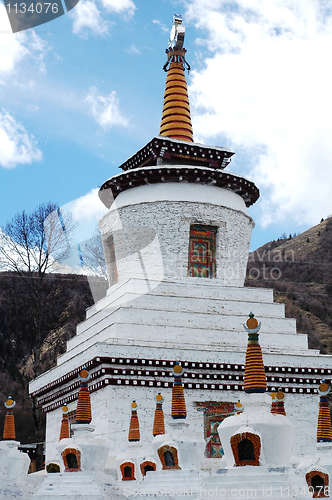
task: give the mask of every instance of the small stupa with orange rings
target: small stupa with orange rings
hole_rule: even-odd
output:
[[[176,362],[173,368],[174,381],[172,391],[172,404],[171,415],[173,419],[186,419],[187,414],[186,410],[186,406],[183,387],[182,382],[182,376],[184,371],[180,363]]]
[[[139,422],[137,412],[138,405],[136,401],[134,399],[131,405],[131,416],[129,429],[128,440],[130,442],[135,442],[140,441],[140,435]]]
[[[271,392],[270,395],[272,399],[271,406],[271,412],[272,414],[276,414],[277,412],[277,393],[275,392]]]
[[[11,396],[9,396],[4,404],[5,408],[6,406],[7,412],[5,418],[4,428],[3,435],[3,440],[15,440],[16,438],[15,427],[14,415],[12,410],[15,406],[15,402]]]
[[[240,415],[243,411],[244,407],[242,403],[241,403],[239,399],[238,402],[234,405],[234,409],[235,409],[237,415]]]
[[[322,380],[318,390],[320,396],[319,407],[318,419],[317,430],[317,442],[332,442],[332,434],[330,413],[329,406],[328,395],[331,389],[329,385],[325,380]]]
[[[254,314],[250,312],[249,317],[244,327],[248,334],[248,343],[246,353],[245,364],[244,387],[244,391],[247,393],[262,393],[266,392],[267,386],[265,371],[261,349],[259,342],[259,337],[258,333],[260,329],[261,325],[254,316]]]
[[[276,407],[275,414],[286,416],[286,413],[284,404],[285,398],[285,394],[281,388],[279,388],[277,393],[276,394]]]
[[[76,424],[88,424],[92,421],[90,395],[88,387],[88,382],[90,378],[90,375],[86,367],[83,367],[79,374],[80,384],[81,384],[78,396],[78,400],[76,414]]]
[[[153,436],[164,434],[165,434],[165,430],[164,415],[162,405],[164,400],[163,396],[159,393],[158,393],[155,399],[156,401],[156,407],[154,416],[153,431]]]
[[[61,441],[63,439],[70,438],[70,431],[69,427],[68,414],[69,410],[67,405],[65,403],[64,406],[62,408],[62,417],[61,424],[59,441]]]

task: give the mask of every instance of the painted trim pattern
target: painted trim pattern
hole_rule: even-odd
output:
[[[312,489],[312,484],[311,482],[313,477],[317,475],[321,477],[322,478],[324,482],[324,486],[323,490],[319,492],[313,491],[312,494],[313,498],[320,498],[329,497],[329,495],[324,493],[326,488],[328,491],[329,483],[329,476],[328,474],[316,469],[314,469],[307,473],[306,473],[305,477],[307,484],[309,488],[311,487]]]
[[[142,476],[145,477],[146,473],[144,469],[147,465],[149,465],[154,468],[153,469],[155,472],[156,468],[156,463],[151,461],[144,461],[144,462],[140,464],[140,468]]]
[[[132,462],[126,461],[128,462],[125,462],[120,465],[120,469],[122,476],[122,481],[127,481],[136,480],[135,475],[135,466],[133,462]],[[131,476],[129,477],[125,477],[125,469],[128,465],[131,469]]]
[[[81,471],[81,453],[78,449],[72,448],[66,448],[65,450],[61,452],[61,454],[64,464],[65,468],[65,472],[72,472]],[[71,453],[75,455],[77,460],[78,467],[76,468],[69,468],[66,456]]]
[[[237,434],[231,437],[231,446],[236,466],[244,466],[248,465],[255,466],[259,466],[260,464],[259,460],[260,456],[261,446],[261,441],[259,436],[255,434],[248,432],[244,432],[246,433]],[[250,440],[253,445],[254,449],[254,453],[255,459],[253,460],[240,460],[239,456],[238,447],[239,443],[245,439]]]
[[[176,448],[172,446],[168,445],[164,445],[157,450],[158,451],[158,455],[162,465],[162,470],[177,470],[181,469],[181,468],[178,463],[178,452]],[[166,466],[165,462],[165,458],[164,455],[166,451],[170,451],[172,453],[175,465],[170,466]]]

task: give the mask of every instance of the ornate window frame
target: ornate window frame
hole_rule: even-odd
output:
[[[216,278],[216,243],[218,227],[210,225],[202,224],[198,222],[190,225],[189,236],[188,261],[188,277],[195,277],[195,266],[201,267],[199,264],[201,259],[194,252],[195,245],[200,245],[205,248],[205,254],[203,251],[203,256],[206,255],[202,262],[202,270],[205,269],[205,275],[198,274],[198,277],[209,278]]]
[[[261,446],[261,441],[259,436],[250,432],[245,432],[243,433],[237,434],[231,437],[231,446],[236,466],[247,466],[245,465],[259,466],[260,464],[259,460],[260,456]],[[252,442],[254,448],[254,452],[255,460],[240,460],[239,456],[238,447],[239,443],[244,440],[246,439]]]
[[[140,464],[140,468],[142,476],[145,477],[146,473],[144,470],[144,468],[148,465],[149,465],[154,468],[154,471],[156,471],[156,463],[151,461],[147,461],[149,460],[145,461]]]
[[[65,472],[72,472],[81,471],[81,453],[78,449],[72,448],[66,448],[65,450],[61,452],[61,454],[64,464],[65,468]],[[78,467],[76,468],[69,468],[66,456],[71,453],[76,456]]]
[[[169,445],[163,445],[165,446],[161,446],[158,450],[157,449],[159,458],[162,464],[162,470],[177,470],[182,468],[178,465],[178,453],[177,449],[173,446]],[[172,453],[174,460],[175,465],[170,466],[166,466],[164,454],[166,451],[170,451]]]
[[[306,473],[305,477],[307,484],[309,488],[312,488],[312,484],[311,482],[313,477],[317,475],[321,477],[322,478],[324,482],[324,486],[323,490],[319,492],[313,491],[312,490],[312,494],[313,498],[324,498],[329,497],[329,494],[325,494],[325,489],[329,487],[329,474],[323,472],[320,470],[314,469]]]
[[[136,480],[135,475],[135,465],[133,462],[129,461],[125,462],[124,462],[120,465],[120,469],[122,476],[122,481],[127,481]],[[132,472],[130,477],[125,477],[125,469],[127,466],[131,467],[131,470]]]

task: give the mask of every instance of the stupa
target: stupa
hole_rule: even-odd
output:
[[[259,191],[253,182],[226,169],[234,153],[223,147],[207,146],[194,141],[185,71],[189,69],[184,46],[184,27],[180,16],[175,16],[167,50],[167,61],[164,67],[167,74],[160,133],[120,166],[121,172],[105,181],[100,188],[99,197],[109,209],[100,224],[110,286],[106,296],[86,311],[86,320],[77,326],[77,335],[67,343],[67,351],[57,359],[57,366],[30,382],[30,393],[35,395],[47,416],[46,443],[46,462],[56,454],[64,403],[68,408],[67,418],[70,425],[75,423],[79,384],[77,376],[86,367],[90,374],[89,388],[93,411],[91,424],[96,428],[93,435],[111,445],[106,468],[117,478],[116,459],[127,441],[128,419],[132,398],[144,403],[145,411],[140,413],[140,438],[143,443],[151,441],[151,423],[154,413],[156,392],[161,391],[167,406],[170,402],[174,362],[178,359],[184,370],[183,383],[186,393],[186,405],[191,417],[191,430],[206,440],[204,468],[216,467],[224,452],[216,427],[233,412],[244,382],[244,359],[247,346],[246,332],[241,327],[252,310],[261,321],[261,347],[264,357],[267,390],[287,394],[287,417],[297,422],[294,434],[294,451],[299,454],[315,451],[315,438],[312,431],[316,424],[314,395],[319,378],[331,379],[331,357],[308,348],[307,336],[296,332],[296,320],[285,318],[284,305],[273,302],[273,290],[243,287],[253,221],[247,210],[259,198]]]

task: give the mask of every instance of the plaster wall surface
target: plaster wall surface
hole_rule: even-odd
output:
[[[116,210],[110,210],[101,220],[99,224],[102,235],[106,264],[111,257],[109,246],[114,244],[115,255],[118,277],[120,282],[131,277],[136,277],[161,280],[165,277],[177,279],[188,275],[188,257],[190,226],[194,224],[200,224],[217,227],[216,248],[216,276],[226,285],[243,286],[252,227],[254,226],[252,219],[242,211],[209,202],[185,201],[149,201],[121,206]],[[222,194],[223,189],[210,187],[212,189],[218,189]],[[139,190],[144,188],[134,188]]]
[[[155,397],[159,389],[147,387],[123,387],[110,386],[91,395],[92,413],[92,424],[95,428],[94,437],[108,441],[110,445],[110,455],[115,456],[125,449],[128,438],[129,425],[131,412],[129,407],[134,397],[138,404],[138,415],[140,426],[141,440],[142,446],[147,446],[151,442],[155,404]],[[318,413],[317,396],[301,394],[287,394],[285,404],[287,415],[296,426],[294,434],[294,443],[292,449],[292,454],[309,454],[315,451],[316,430]],[[204,436],[204,411],[198,409],[196,403],[215,401],[219,402],[236,403],[242,396],[240,391],[218,391],[185,389],[185,394],[188,417],[190,421],[190,432]],[[56,455],[56,447],[59,443],[59,439],[61,416],[61,408],[47,414],[47,460],[53,460]],[[163,408],[166,422],[170,421],[172,382],[168,388],[161,388],[160,391],[164,398]],[[70,410],[76,409],[76,401],[68,405]]]

